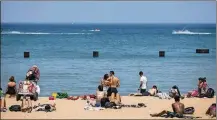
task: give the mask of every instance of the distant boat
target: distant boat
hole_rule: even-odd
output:
[[[100,29],[96,29],[93,31],[100,31]]]
[[[185,30],[186,27],[185,27],[181,30],[173,30],[173,32],[171,33],[176,34],[190,34],[193,33],[188,30]]]
[[[188,30],[175,30],[171,33],[176,34],[190,34],[193,33]]]

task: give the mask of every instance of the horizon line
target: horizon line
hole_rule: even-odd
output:
[[[114,23],[110,22],[70,22],[72,23],[67,22],[63,23],[59,22],[48,22],[50,23],[43,22],[45,23],[39,22],[1,22],[1,24],[72,24],[70,25],[79,24],[216,24],[216,21],[215,23],[209,22],[197,22],[199,23],[191,22],[180,22],[182,23],[176,22],[164,22],[162,23],[158,22],[160,23],[152,22],[112,22]]]

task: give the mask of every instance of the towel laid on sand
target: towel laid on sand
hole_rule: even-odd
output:
[[[157,93],[156,97],[159,97],[161,99],[171,99],[171,97],[166,93]]]

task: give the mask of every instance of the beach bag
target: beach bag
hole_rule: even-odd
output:
[[[57,93],[56,99],[57,98],[61,99],[64,98],[68,98],[68,94],[66,93]]]
[[[184,114],[193,114],[195,111],[194,107],[188,107],[184,109]]]
[[[9,110],[11,111],[18,112],[16,111],[21,111],[21,106],[19,105],[11,105],[13,106],[9,107]]]
[[[205,96],[209,98],[213,98],[215,93],[214,89],[210,88],[209,88],[206,93]]]
[[[105,107],[106,108],[112,108],[117,105],[113,102],[106,102]]]
[[[109,100],[108,98],[102,98],[100,102],[101,103],[101,107],[105,107],[105,104],[110,101]]]
[[[210,108],[210,115],[214,117],[216,117],[216,103],[214,103],[210,106],[209,110]]]

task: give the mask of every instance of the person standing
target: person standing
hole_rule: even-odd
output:
[[[115,95],[119,92],[118,91],[117,88],[120,87],[120,81],[115,75],[114,71],[110,71],[110,76],[108,81],[109,87],[107,91],[107,95],[108,97],[112,95],[113,92]]]
[[[140,80],[140,84],[139,88],[140,92],[142,95],[146,92],[147,86],[147,77],[143,75],[143,72],[141,71],[139,72]]]

